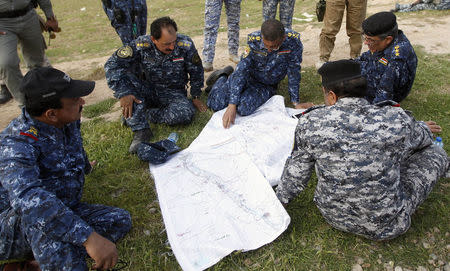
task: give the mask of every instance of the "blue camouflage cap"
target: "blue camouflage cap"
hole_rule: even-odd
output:
[[[167,139],[165,139],[158,142],[153,143],[149,143],[143,142],[139,144],[137,151],[137,155],[140,160],[148,162],[152,164],[161,164],[167,161],[170,155],[182,149],[175,144],[175,143]]]

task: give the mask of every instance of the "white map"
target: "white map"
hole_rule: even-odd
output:
[[[224,129],[222,125],[223,110],[214,114],[204,129],[188,148],[177,154],[164,164],[157,166],[151,165],[150,170],[154,177],[160,205],[171,247],[181,267],[185,270],[202,270],[211,266],[234,250],[252,250],[271,242],[285,230],[290,222],[290,218],[276,197],[271,186],[279,181],[285,161],[292,148],[294,131],[297,121],[287,114],[282,96],[274,96],[252,115],[245,117],[237,117],[235,124],[229,129]]]

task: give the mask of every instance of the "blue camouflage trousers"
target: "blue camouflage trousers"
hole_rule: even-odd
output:
[[[278,3],[279,5],[279,15],[281,23],[283,24],[286,29],[291,29],[292,25],[292,20],[294,9],[295,4],[295,0],[263,0],[263,20],[265,21],[269,19],[275,19]]]
[[[271,85],[267,85],[257,82],[251,78],[248,79],[243,91],[241,92],[239,101],[237,105],[237,112],[242,116],[246,116],[252,114],[259,107],[272,97],[276,92],[277,86]],[[207,101],[208,107],[215,111],[218,111],[228,106],[230,94],[230,86],[233,81],[233,73],[229,78],[222,76],[218,79],[212,88]]]
[[[42,270],[88,270],[86,262],[87,253],[85,248],[83,247],[53,239],[39,231],[32,225],[26,225],[18,214],[17,214],[10,208],[0,214],[0,260],[11,259],[28,259],[34,256],[39,265]],[[123,209],[101,205],[94,205],[81,203],[71,210],[93,228],[97,233],[113,242],[115,242],[123,237],[131,228],[131,218],[129,213]]]
[[[227,18],[228,32],[228,46],[230,55],[237,55],[239,46],[239,34],[240,26],[239,28],[241,5],[241,0],[205,0],[205,18],[204,41],[204,48],[202,53],[204,62],[212,63],[215,55],[215,48],[220,20],[222,5],[225,4]]]
[[[192,102],[187,98],[185,90],[161,89],[157,89],[157,90],[146,93],[144,97],[136,97],[143,102],[139,104],[134,103],[132,117],[126,119],[127,125],[134,131],[150,128],[149,121],[153,123],[165,123],[169,125],[184,124],[190,123],[195,114],[195,108]]]
[[[121,40],[124,45],[129,43],[138,37],[146,34],[147,20],[147,6],[145,0],[102,0],[103,8],[108,18],[111,22],[112,27],[114,27]]]

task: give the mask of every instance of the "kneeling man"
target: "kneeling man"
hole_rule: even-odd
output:
[[[301,67],[303,46],[300,40],[300,34],[294,31],[284,28],[283,24],[277,20],[273,19],[269,19],[262,24],[261,31],[257,31],[248,35],[248,47],[242,59],[237,66],[236,70],[228,77],[232,70],[228,67],[223,70],[217,71],[211,74],[206,83],[212,87],[211,91],[208,97],[207,105],[213,110],[216,111],[227,108],[223,118],[223,126],[227,128],[234,123],[236,112],[244,116],[252,114],[257,108],[263,104],[272,96],[276,93],[279,82],[288,76],[288,89],[292,104],[297,108],[307,108],[313,105],[310,103],[300,103],[299,98],[299,88],[301,77],[300,71]]]
[[[91,166],[83,147],[80,131],[80,118],[84,101],[81,97],[90,94],[94,88],[94,82],[73,80],[65,73],[52,68],[43,67],[29,71],[22,81],[21,90],[25,95],[25,107],[19,117],[12,121],[0,135],[0,212],[0,260],[34,258],[42,270],[88,270],[85,259],[88,254],[95,262],[94,268],[109,269],[117,263],[118,255],[114,242],[123,237],[131,228],[130,213],[119,208],[82,203],[81,199],[85,177],[91,170]],[[6,271],[14,268],[5,266]]]
[[[374,240],[381,240],[394,238],[408,230],[411,223],[411,215],[426,198],[439,178],[444,175],[448,167],[447,155],[444,150],[432,143],[432,131],[437,132],[442,129],[433,122],[426,122],[417,121],[394,102],[390,101],[372,105],[364,98],[366,94],[366,79],[361,76],[359,63],[349,60],[341,60],[324,64],[318,71],[322,78],[323,92],[326,106],[312,108],[300,118],[296,129],[294,148],[286,163],[276,194],[282,203],[286,204],[304,190],[314,168],[318,179],[314,200],[318,208],[327,222],[337,229],[356,234]]]

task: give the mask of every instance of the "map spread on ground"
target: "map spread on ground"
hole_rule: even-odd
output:
[[[297,121],[291,117],[284,105],[284,99],[280,96],[274,96],[250,116],[236,118],[235,124],[229,129],[224,129],[222,125],[223,110],[215,113],[200,134],[188,148],[177,154],[164,164],[157,166],[151,165],[150,169],[155,181],[159,202],[171,247],[181,267],[185,270],[203,270],[213,265],[234,250],[253,250],[273,241],[286,229],[290,222],[290,218],[278,200],[271,186],[277,184],[281,175],[285,161],[289,155],[292,148],[295,128]]]

